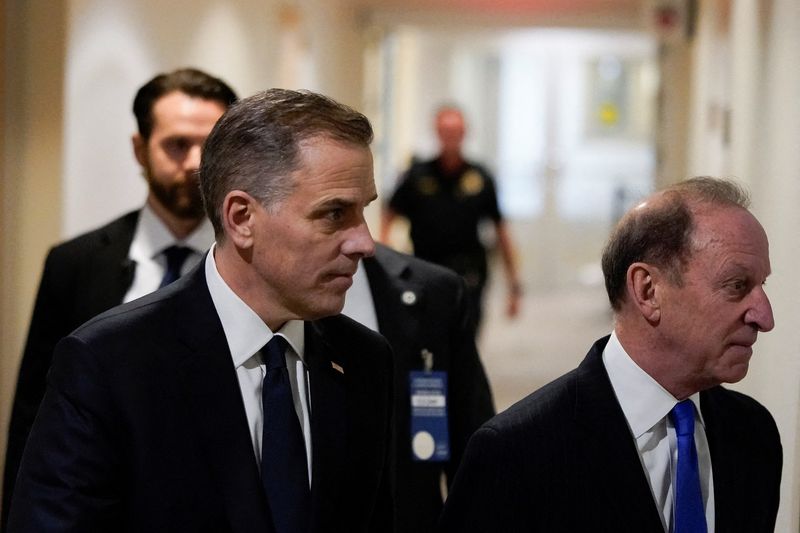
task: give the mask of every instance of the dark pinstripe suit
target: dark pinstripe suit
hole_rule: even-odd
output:
[[[9,532],[46,531],[237,532],[270,531],[270,513],[263,490],[236,372],[222,326],[208,290],[202,261],[195,269],[164,289],[109,311],[89,321],[58,344],[48,378],[48,387],[25,450],[10,515]],[[311,531],[323,533],[338,531],[382,533],[393,529],[389,463],[391,429],[391,351],[385,339],[342,315],[305,324],[305,360],[309,371],[312,448]]]
[[[601,357],[608,338],[598,341],[578,368],[537,391],[486,423],[471,439],[442,516],[441,531],[448,532],[660,532],[664,529],[632,436],[612,388]],[[766,533],[774,530],[778,506],[782,459],[781,443],[775,422],[766,409],[748,396],[717,386],[701,393],[701,404],[713,467],[716,529],[720,533]]]
[[[25,444],[45,391],[47,373],[50,367],[55,346],[60,339],[91,318],[121,303],[133,280],[134,266],[128,259],[128,253],[137,225],[140,211],[136,210],[120,217],[101,227],[56,246],[48,253],[38,291],[20,367],[9,428],[4,472],[2,524],[6,523],[15,481]]]

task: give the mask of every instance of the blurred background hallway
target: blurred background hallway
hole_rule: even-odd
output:
[[[503,410],[518,400],[578,365],[594,341],[612,330],[612,320],[603,283],[591,283],[559,291],[527,290],[523,299],[521,316],[512,321],[504,317],[505,291],[501,282],[496,278],[489,287],[487,295],[486,319],[479,345],[484,365],[491,384],[497,411]]]
[[[135,126],[129,108],[134,89],[156,72],[192,65],[223,77],[243,96],[268,87],[306,88],[322,92],[364,111],[375,126],[376,179],[381,196],[387,196],[409,158],[429,155],[435,148],[430,119],[432,110],[445,100],[463,106],[470,126],[466,154],[489,163],[501,185],[501,206],[509,217],[526,288],[521,317],[512,322],[504,318],[501,270],[495,266],[480,345],[499,410],[578,364],[595,338],[611,331],[610,315],[599,271],[600,248],[618,214],[647,191],[692,175],[728,176],[745,184],[753,192],[753,208],[770,237],[773,274],[768,285],[778,327],[760,339],[747,379],[734,386],[764,403],[776,418],[784,445],[784,472],[777,532],[800,532],[800,295],[800,278],[793,272],[800,259],[800,68],[800,2],[793,0],[305,0],[0,0],[0,168],[0,442],[5,445],[11,396],[43,259],[49,247],[141,204],[145,189],[128,143]],[[403,249],[407,241],[400,228],[392,243]],[[377,205],[369,222],[377,232]]]

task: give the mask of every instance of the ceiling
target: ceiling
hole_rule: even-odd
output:
[[[461,22],[484,25],[509,25],[619,27],[635,28],[644,25],[644,11],[655,0],[351,0],[354,4],[362,8],[369,19],[385,22],[444,24]]]

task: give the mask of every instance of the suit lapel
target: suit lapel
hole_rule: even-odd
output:
[[[426,295],[422,286],[409,280],[410,272],[410,265],[403,257],[386,253],[382,246],[377,246],[375,257],[364,259],[364,265],[373,298],[380,333],[401,353],[413,353],[415,346],[409,344],[420,341],[421,335],[421,325],[418,318],[423,314],[417,311],[424,308]],[[394,359],[396,376],[406,375],[409,370],[423,368],[421,358],[412,359],[399,357]]]
[[[746,470],[741,467],[747,459],[738,457],[731,453],[732,448],[729,444],[748,437],[744,435],[731,434],[727,429],[740,427],[735,420],[725,420],[726,411],[717,407],[715,400],[717,388],[701,392],[701,409],[705,426],[705,430],[712,462],[714,499],[715,509],[715,522],[717,531],[738,531],[743,530],[742,524],[748,524],[748,517],[743,515],[750,511],[744,494],[734,489],[747,484],[738,478]]]
[[[134,211],[124,216],[108,226],[99,237],[102,250],[94,255],[89,270],[90,283],[85,283],[85,291],[82,298],[87,307],[84,311],[87,319],[121,303],[133,280],[136,264],[128,259],[128,254],[139,218],[139,211]]]
[[[347,450],[347,410],[345,390],[345,375],[348,365],[346,354],[339,353],[324,339],[316,323],[307,322],[305,328],[305,359],[309,369],[311,397],[312,463],[312,530],[324,530],[321,526],[342,512],[339,495],[343,489],[342,483],[348,474],[345,470]]]
[[[185,350],[176,359],[177,369],[188,411],[193,418],[193,425],[214,477],[218,481],[220,493],[233,531],[269,531],[271,526],[237,378],[223,330],[206,285],[202,260],[196,269],[173,285],[189,285],[189,290],[181,290],[180,300],[176,301],[176,313],[181,313],[178,337]]]
[[[586,485],[585,501],[597,501],[599,509],[603,509],[617,521],[626,520],[624,531],[657,531],[664,528],[632,436],[624,416],[615,396],[601,357],[606,340],[602,340],[595,344],[576,372],[575,420],[578,427],[576,453],[584,456],[577,458],[574,464],[581,465],[588,470],[587,480],[604,480],[598,485],[591,483]]]

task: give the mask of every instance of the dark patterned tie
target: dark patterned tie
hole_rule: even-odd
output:
[[[694,438],[694,403],[690,400],[684,400],[675,405],[670,413],[676,432],[678,453],[675,488],[675,515],[673,533],[707,533],[707,528],[700,484],[698,458]]]
[[[174,245],[167,248],[163,251],[167,261],[167,267],[163,277],[160,283],[159,288],[166,286],[179,278],[181,274],[181,268],[187,257],[193,251],[189,248]]]
[[[262,460],[261,467],[262,479],[276,533],[304,533],[309,530],[310,504],[310,494],[305,442],[294,406],[289,378],[284,356],[286,341],[283,337],[275,335],[262,350],[266,372],[262,388],[263,416]]]

